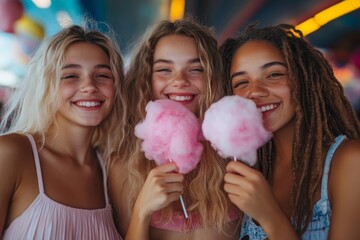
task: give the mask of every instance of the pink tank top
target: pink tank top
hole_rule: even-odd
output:
[[[199,214],[198,213],[194,213],[191,215],[192,221],[190,222],[185,218],[183,212],[174,212],[174,213],[169,221],[161,216],[161,211],[159,211],[154,213],[151,217],[151,221],[150,225],[155,228],[173,231],[176,232],[189,232],[202,227]],[[232,221],[236,220],[240,218],[240,213],[238,209],[234,207],[234,208],[230,209],[228,214],[229,218],[229,222]]]
[[[100,160],[104,178],[104,187],[106,203],[106,208],[89,210],[70,207],[59,203],[49,198],[44,191],[43,183],[40,164],[38,153],[34,139],[31,135],[27,135],[31,143],[35,162],[39,188],[39,194],[26,210],[20,216],[16,218],[4,232],[3,240],[12,239],[36,239],[49,240],[57,239],[61,240],[78,239],[96,240],[103,239],[109,240],[121,238],[115,227],[112,216],[112,208],[108,200],[106,184],[106,175],[103,164],[99,155],[98,158]]]

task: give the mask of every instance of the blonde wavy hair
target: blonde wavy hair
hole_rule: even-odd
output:
[[[125,128],[125,132],[127,140],[122,142],[117,155],[113,159],[127,163],[128,171],[127,181],[131,184],[129,196],[129,204],[132,208],[137,197],[151,169],[155,167],[154,162],[146,159],[140,147],[141,141],[135,137],[134,132],[135,125],[145,118],[145,106],[149,101],[154,99],[151,84],[154,49],[157,43],[162,37],[170,35],[178,35],[190,37],[195,40],[201,64],[204,68],[206,85],[203,93],[199,100],[199,109],[196,114],[202,120],[206,109],[215,101],[223,96],[222,77],[222,67],[221,58],[217,49],[217,42],[213,31],[191,18],[186,18],[175,22],[165,21],[160,21],[147,30],[134,48],[132,58],[125,79],[124,93],[127,101],[127,108],[126,115],[128,123]],[[194,212],[199,213],[203,226],[223,230],[225,223],[229,221],[228,214],[230,203],[223,189],[223,179],[225,172],[226,162],[217,155],[208,142],[203,142],[204,148],[202,158],[197,168],[185,176],[185,190],[184,195],[189,213]],[[170,219],[174,209],[172,205],[162,210],[162,216]],[[117,148],[115,141],[113,148]]]
[[[115,139],[120,142],[123,135],[114,136],[110,134],[119,126],[119,120],[122,116],[124,101],[120,93],[124,78],[123,61],[111,28],[104,24],[101,25],[93,20],[85,18],[83,26],[73,25],[62,30],[53,36],[44,40],[39,48],[28,64],[27,74],[11,96],[5,107],[4,115],[1,124],[1,132],[17,132],[17,133],[38,135],[43,144],[50,128],[58,132],[55,116],[55,114],[59,107],[59,90],[61,75],[61,70],[64,63],[64,59],[67,48],[74,43],[85,42],[97,45],[109,56],[111,69],[114,77],[114,86],[116,90],[113,110],[109,115],[96,129],[92,141],[94,146],[103,151],[110,148],[106,146]],[[100,32],[99,28],[106,29],[106,33]]]

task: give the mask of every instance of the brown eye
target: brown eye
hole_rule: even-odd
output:
[[[284,75],[283,73],[272,73],[268,75],[267,78],[276,78],[281,76],[285,76]]]

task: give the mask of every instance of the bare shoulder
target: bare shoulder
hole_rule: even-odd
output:
[[[6,135],[1,135],[0,138],[0,196],[10,198],[19,184],[25,170],[29,168],[28,160],[29,156],[31,150],[29,142],[26,136],[17,134],[10,134]]]
[[[20,168],[23,164],[24,159],[28,158],[29,152],[30,147],[29,149],[30,144],[28,139],[26,136],[18,134],[10,134],[6,135],[1,135],[0,138],[0,162],[1,168],[6,167],[15,167]]]
[[[329,177],[329,184],[330,192],[334,193],[339,192],[343,193],[345,191],[353,191],[352,187],[356,187],[360,181],[360,139],[348,139],[341,143],[335,152],[332,160],[330,172]]]
[[[18,134],[10,134],[6,135],[0,135],[0,176],[6,178],[9,182],[14,184],[18,182],[22,175],[24,171],[29,168],[29,164],[33,162],[28,159],[32,159],[32,152],[28,138],[26,136]]]
[[[342,169],[344,167],[356,166],[360,167],[360,139],[345,139],[343,143],[342,142],[336,151],[335,150],[334,156],[332,162],[332,168],[338,169]]]
[[[37,183],[34,160],[31,145],[27,137],[27,136],[19,134],[0,135],[0,210],[0,214],[3,218],[0,217],[0,225],[4,223],[3,227],[9,224],[18,216],[25,211],[38,194]]]
[[[360,198],[360,190],[359,186],[360,180],[360,140],[347,139],[341,144],[335,152],[333,157],[329,174],[328,187],[329,198],[331,203],[332,212],[330,230],[329,235],[329,239],[360,239],[360,230],[357,225],[360,221],[360,210],[359,206]]]

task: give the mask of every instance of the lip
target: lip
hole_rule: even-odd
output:
[[[268,103],[266,104],[258,104],[256,105],[259,110],[261,113],[263,118],[266,118],[267,117],[273,112],[280,106],[280,103]]]
[[[82,99],[74,101],[70,102],[76,107],[85,110],[96,110],[100,108],[102,108],[101,107],[105,101],[104,100],[96,99]]]
[[[263,113],[264,112],[271,111],[277,108],[280,104],[278,103],[270,103],[266,104],[258,104],[256,105],[259,110]]]
[[[184,105],[185,105],[189,104],[193,102],[197,95],[198,94],[188,93],[168,93],[164,95],[169,99],[180,103]]]

